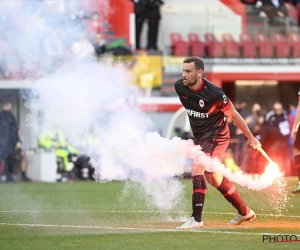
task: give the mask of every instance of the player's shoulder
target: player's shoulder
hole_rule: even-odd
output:
[[[181,78],[179,79],[175,82],[175,85],[180,86],[178,85],[183,85],[183,79]]]
[[[208,89],[209,88],[214,94],[223,94],[223,90],[221,88],[217,86],[213,83],[205,78],[203,78],[204,82],[204,83]]]
[[[178,79],[175,83],[175,87],[176,89],[184,86],[183,83],[183,79],[181,78],[182,79]]]

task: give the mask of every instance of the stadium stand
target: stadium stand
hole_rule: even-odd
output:
[[[260,16],[260,10],[253,5],[249,5],[247,4],[245,5],[246,9],[246,15],[245,32],[251,35],[252,36],[256,34],[258,32],[263,32],[267,27],[268,26],[266,18]]]
[[[257,55],[256,50],[256,44],[252,37],[248,34],[246,33],[244,33],[240,35],[240,39],[241,53],[243,58],[256,58]]]
[[[213,33],[206,33],[204,36],[206,45],[207,53],[208,57],[215,58],[219,58],[223,57],[223,44],[217,39]]]
[[[296,33],[291,33],[288,37],[288,41],[290,45],[291,49],[291,54],[293,58],[300,58],[300,35]]]
[[[188,55],[188,43],[185,41],[183,39],[181,35],[182,34],[176,33],[172,33],[170,34],[171,44],[171,53],[175,56],[184,56]]]
[[[298,21],[298,12],[294,5],[290,3],[286,2],[284,4],[287,10],[287,12],[288,16],[296,20],[298,24],[299,19]]]
[[[272,34],[271,40],[274,47],[274,52],[276,56],[276,58],[289,58],[290,56],[290,47],[289,43],[286,38],[286,37],[281,34],[277,33],[273,33],[275,34]]]
[[[226,33],[222,35],[222,39],[224,51],[224,56],[228,58],[239,58],[240,56],[240,43],[235,41],[232,36],[231,34]]]
[[[271,41],[268,36],[264,33],[257,33],[255,37],[257,46],[258,54],[260,58],[273,58],[274,54],[273,53],[273,45]]]
[[[195,33],[189,33],[188,36],[188,42],[189,50],[189,54],[192,55],[203,57],[205,56],[205,43],[199,39],[199,36]]]

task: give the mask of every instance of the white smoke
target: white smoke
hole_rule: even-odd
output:
[[[179,162],[177,161],[178,157],[183,157],[191,159],[198,165],[207,166],[206,170],[210,172],[218,172],[232,181],[236,183],[249,189],[256,190],[261,190],[268,187],[273,184],[274,180],[282,178],[283,174],[276,165],[268,165],[266,168],[264,173],[260,175],[254,175],[246,174],[241,171],[233,172],[223,164],[222,164],[218,158],[212,158],[206,155],[201,149],[200,145],[194,145],[193,140],[182,140],[177,137],[173,138],[171,141],[161,137],[157,134],[150,133],[146,135],[148,147],[152,155],[161,158],[162,160],[169,159],[169,161]],[[182,168],[175,165],[173,166],[177,169],[170,170],[177,174],[182,174]],[[159,147],[155,145],[160,145]]]
[[[180,182],[173,177],[182,174],[184,170],[185,157],[174,154],[176,144],[166,143],[159,145],[161,136],[154,132],[145,133],[151,129],[151,123],[148,117],[137,109],[135,98],[139,95],[138,90],[131,85],[131,76],[122,65],[104,62],[96,63],[92,61],[73,65],[70,69],[58,72],[50,77],[37,81],[33,92],[27,93],[28,105],[33,114],[40,113],[40,120],[33,116],[29,118],[29,123],[32,128],[38,128],[38,132],[46,130],[54,131],[59,129],[63,131],[69,142],[75,147],[80,149],[81,153],[89,155],[95,168],[95,177],[96,181],[130,180],[142,183],[145,194],[149,197],[148,201],[163,209],[168,209],[177,204],[182,188]],[[83,142],[88,134],[92,136],[93,140]],[[156,151],[150,148],[156,147]]]
[[[37,135],[42,131],[49,130],[61,130],[71,144],[85,154],[89,155],[95,169],[95,177],[96,181],[128,180],[135,181],[141,184],[144,192],[149,197],[148,201],[162,209],[170,209],[176,206],[182,195],[182,188],[181,183],[173,177],[183,175],[188,158],[200,164],[208,166],[211,170],[220,172],[231,180],[243,186],[253,189],[259,190],[272,184],[273,179],[279,176],[277,172],[269,178],[270,170],[260,176],[254,176],[245,175],[241,172],[231,173],[217,159],[213,159],[205,155],[199,146],[195,146],[192,142],[178,139],[167,140],[155,132],[151,132],[151,123],[148,117],[138,109],[136,102],[140,92],[133,85],[133,79],[128,70],[120,64],[103,59],[98,62],[90,58],[83,61],[74,60],[68,53],[60,58],[50,56],[43,53],[42,46],[45,38],[54,31],[63,34],[61,23],[49,15],[43,17],[47,25],[46,29],[41,28],[42,22],[33,21],[32,14],[39,16],[40,1],[26,1],[26,7],[21,1],[0,1],[0,7],[2,22],[0,28],[4,35],[1,42],[9,43],[15,52],[13,58],[2,51],[1,66],[5,68],[12,64],[16,67],[24,67],[30,65],[37,68],[40,73],[40,78],[36,82],[35,87],[24,96],[32,113],[28,118],[29,125]],[[68,23],[63,23],[68,35],[59,36],[63,45],[66,49],[71,43],[70,39],[78,37],[82,31],[80,26],[69,29]],[[9,27],[5,20],[13,14],[17,14],[22,20],[16,28]],[[26,29],[22,32],[22,23],[26,23]],[[91,136],[92,140],[86,140],[87,135]],[[20,6],[11,6],[17,2]],[[43,9],[43,13],[47,13],[47,9]]]

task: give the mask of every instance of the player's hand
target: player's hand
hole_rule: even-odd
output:
[[[249,139],[250,143],[250,146],[255,149],[261,148],[262,145],[261,144],[254,136],[250,141]]]
[[[297,129],[295,128],[293,128],[291,132],[291,136],[292,140],[295,140],[296,138]]]

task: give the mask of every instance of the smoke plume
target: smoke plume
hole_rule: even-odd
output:
[[[9,79],[15,77],[19,77],[36,80],[34,88],[24,94],[27,107],[31,109],[31,114],[28,118],[28,124],[37,135],[44,131],[52,131],[61,130],[71,145],[90,157],[95,170],[95,179],[99,181],[128,180],[140,183],[143,188],[143,193],[149,196],[151,203],[162,209],[170,209],[176,206],[182,195],[182,185],[175,177],[183,174],[191,159],[200,164],[208,166],[210,171],[218,171],[231,180],[250,189],[260,190],[271,185],[274,179],[280,177],[281,173],[267,169],[262,176],[253,176],[245,175],[241,172],[232,173],[221,164],[217,159],[213,159],[205,155],[199,146],[195,146],[191,141],[187,141],[176,138],[168,141],[153,130],[151,122],[147,115],[138,109],[137,102],[141,92],[135,87],[130,71],[123,65],[112,61],[110,57],[105,57],[97,61],[93,56],[79,57],[72,49],[73,44],[85,36],[85,19],[88,13],[82,12],[82,8],[77,4],[81,1],[25,1],[0,1],[0,14],[1,18],[0,31],[3,35],[0,39],[0,65],[2,77]],[[108,1],[101,1],[105,9]],[[88,141],[87,136],[93,139]]]

